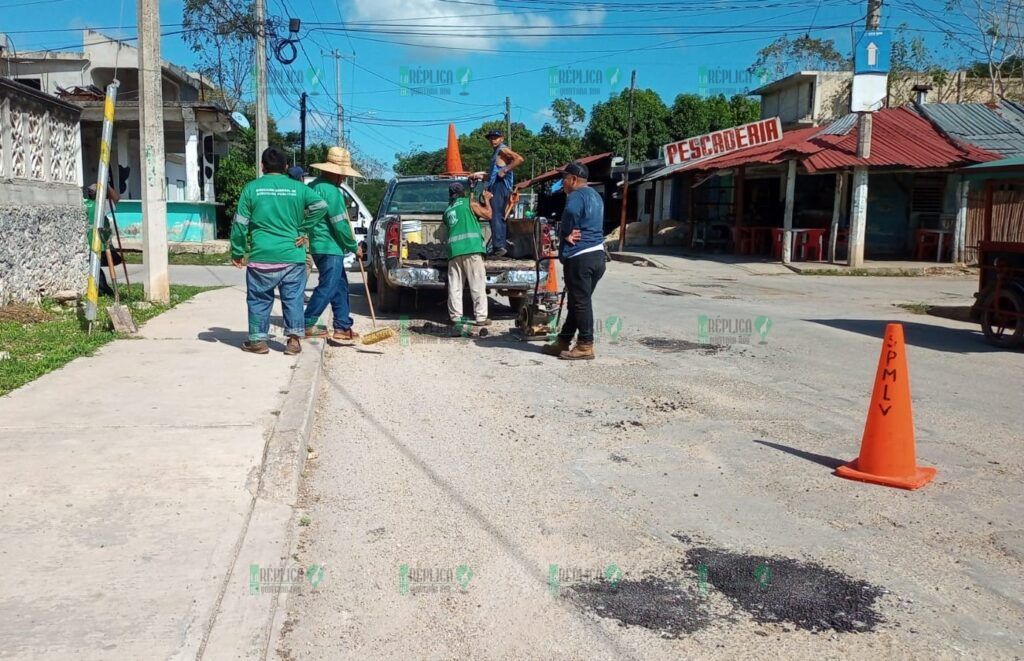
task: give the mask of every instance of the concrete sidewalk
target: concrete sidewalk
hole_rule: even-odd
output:
[[[260,656],[269,636],[277,597],[267,594],[249,595],[250,565],[279,567],[288,554],[294,500],[312,413],[322,350],[320,342],[305,342],[303,354],[292,359],[277,351],[265,356],[245,354],[237,347],[245,338],[244,290],[228,288],[205,293],[147,323],[138,340],[119,340],[0,399],[0,557],[5,571],[0,596],[0,656],[43,658],[248,658]]]

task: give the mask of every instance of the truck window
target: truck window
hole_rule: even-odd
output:
[[[442,214],[448,205],[448,187],[455,179],[424,181],[399,181],[393,190],[388,206],[387,213],[394,214],[421,213],[426,214]]]

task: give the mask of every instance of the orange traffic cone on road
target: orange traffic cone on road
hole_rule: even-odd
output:
[[[460,150],[454,124],[450,123],[448,130],[448,138],[446,154],[446,171],[442,174],[453,176],[464,176],[468,174],[463,168]]]
[[[548,258],[548,264],[547,277],[543,291],[550,293],[558,293],[559,289],[558,284],[557,277],[556,258]]]
[[[836,475],[849,479],[907,489],[917,489],[931,481],[937,473],[936,468],[917,467],[909,377],[902,324],[887,324],[859,458],[837,468]]]

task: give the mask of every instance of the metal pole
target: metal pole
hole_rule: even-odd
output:
[[[341,75],[341,56],[339,51],[335,49],[333,53],[335,59],[336,87],[337,121],[337,143],[340,147],[344,145],[344,120],[342,100]]]
[[[98,303],[98,284],[100,276],[102,243],[100,236],[100,230],[103,224],[107,196],[110,149],[113,129],[115,104],[119,83],[116,79],[106,88],[106,95],[96,185],[95,202],[92,225],[92,235],[90,243],[90,267],[87,283],[85,307],[85,317],[89,324],[90,331],[97,317]]]
[[[264,0],[255,0],[254,10],[256,23],[255,48],[256,74],[256,171],[258,176],[261,170],[261,159],[263,151],[268,148],[268,114],[267,81],[266,27],[265,4]]]
[[[300,161],[304,169],[306,165],[306,127],[307,105],[307,95],[304,91],[300,98]]]
[[[138,0],[139,61],[140,137],[140,159],[142,170],[142,233],[145,295],[148,300],[165,303],[169,302],[165,168],[164,114],[162,90],[162,63],[160,45],[160,21],[158,0]]]
[[[511,149],[511,138],[512,140],[511,130],[510,97],[506,96],[505,101],[505,138],[504,143]]]
[[[629,171],[631,164],[632,127],[633,123],[633,102],[636,79],[636,70],[632,70],[631,75],[631,83],[629,95],[629,103],[627,133],[627,153],[623,175],[620,218],[619,237],[619,252],[623,252],[625,248],[626,230],[626,219],[628,203],[629,175]]]

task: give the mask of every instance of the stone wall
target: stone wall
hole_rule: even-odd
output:
[[[0,204],[0,305],[15,301],[38,302],[41,297],[51,295],[60,290],[73,290],[84,293],[88,266],[88,252],[86,242],[86,223],[82,204],[51,204],[17,205]]]

